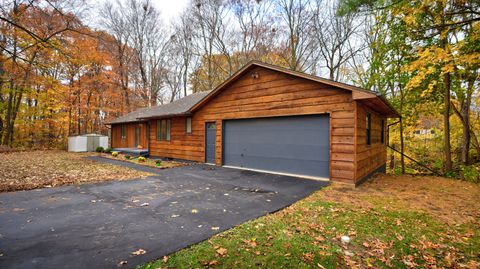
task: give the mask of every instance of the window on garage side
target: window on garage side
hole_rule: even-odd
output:
[[[192,118],[190,117],[186,117],[186,132],[187,134],[191,134],[192,132]]]
[[[127,125],[123,124],[121,126],[121,137],[122,139],[126,139],[126,126]]]
[[[164,119],[160,120],[157,120],[156,131],[156,139],[159,140],[163,140],[170,141],[171,136],[170,131],[171,133],[171,123],[170,119]]]
[[[371,114],[369,113],[367,113],[366,118],[366,143],[367,145],[371,145]]]

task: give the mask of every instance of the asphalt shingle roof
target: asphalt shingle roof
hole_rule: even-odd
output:
[[[131,122],[136,122],[151,118],[170,116],[185,114],[196,104],[206,96],[211,91],[204,92],[194,93],[170,103],[162,105],[151,107],[142,108],[131,112],[125,115],[112,120],[108,124],[126,123]]]

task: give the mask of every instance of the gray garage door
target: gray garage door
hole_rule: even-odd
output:
[[[299,116],[253,119],[231,120],[224,122],[224,164],[230,166],[301,175],[329,178],[329,115],[314,115],[312,116]]]

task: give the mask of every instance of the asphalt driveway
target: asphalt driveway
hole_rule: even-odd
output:
[[[196,165],[160,170],[102,158],[98,160],[154,172],[158,175],[143,179],[51,188],[0,194],[0,268],[119,268],[119,262],[128,261],[122,268],[130,268],[171,253],[190,245],[206,239],[215,234],[249,220],[283,208],[328,184],[325,182],[203,165]],[[139,248],[147,252],[142,255],[133,255]]]

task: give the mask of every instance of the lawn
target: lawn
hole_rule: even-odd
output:
[[[208,240],[151,263],[144,265],[138,268],[202,268],[206,267],[231,268],[412,268],[420,267],[427,268],[449,267],[456,268],[480,268],[480,185],[436,177],[380,176],[373,181],[354,189],[344,185],[334,184],[283,210],[243,224],[226,232],[217,235]],[[350,243],[342,243],[341,236],[348,236]]]
[[[22,152],[0,153],[0,192],[32,189],[45,187],[98,182],[112,180],[124,180],[145,177],[151,174],[117,166],[100,163],[83,158],[92,154],[90,153],[70,153],[63,151],[29,151],[27,152]]]

